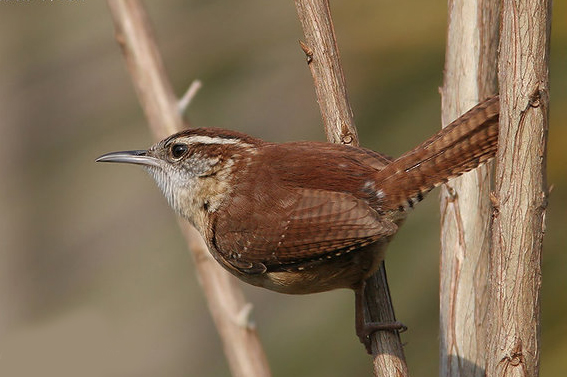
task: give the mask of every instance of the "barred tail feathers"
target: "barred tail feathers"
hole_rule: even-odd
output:
[[[400,157],[378,173],[376,177],[377,184],[382,190],[381,210],[388,211],[403,209],[421,200],[426,193],[450,179],[458,176],[475,168],[495,155],[497,149],[499,113],[499,96],[494,96],[477,105],[420,145]]]

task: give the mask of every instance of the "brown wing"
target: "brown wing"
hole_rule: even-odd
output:
[[[249,272],[263,272],[267,270],[277,269],[290,265],[295,265],[345,253],[376,241],[382,237],[394,234],[398,228],[394,223],[378,220],[375,212],[364,201],[346,193],[307,189],[301,189],[287,194],[284,200],[272,200],[274,196],[261,198],[255,201],[252,208],[238,208],[238,204],[230,209],[231,216],[224,216],[215,222],[214,245],[225,260],[237,268]],[[238,221],[234,219],[242,219],[245,210],[247,217],[246,221]],[[233,202],[238,203],[238,197]]]
[[[226,262],[249,273],[273,270],[346,253],[396,232],[397,226],[391,222],[378,219],[377,213],[371,207],[365,188],[369,179],[390,162],[389,158],[368,150],[327,143],[299,142],[282,144],[265,144],[249,162],[247,166],[246,179],[236,183],[232,196],[222,207],[222,216],[215,217],[212,223],[214,228],[209,241]]]

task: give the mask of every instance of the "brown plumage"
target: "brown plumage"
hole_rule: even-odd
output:
[[[357,293],[357,332],[364,342],[367,334],[360,309],[361,288],[365,279],[376,270],[384,255],[385,248],[407,214],[407,210],[423,198],[428,191],[450,179],[474,168],[494,155],[497,147],[499,99],[495,96],[478,105],[416,148],[394,160],[368,149],[318,142],[269,143],[237,132],[217,129],[192,129],[173,135],[144,151],[115,152],[100,157],[98,161],[134,163],[144,165],[154,177],[173,208],[195,226],[203,236],[216,260],[229,271],[246,282],[280,292],[297,294],[318,292],[339,288],[353,288]]]

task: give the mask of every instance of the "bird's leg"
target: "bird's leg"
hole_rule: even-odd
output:
[[[366,285],[366,281],[364,281],[354,288],[355,294],[355,328],[360,341],[364,344],[368,353],[372,354],[371,342],[370,335],[378,331],[395,331],[402,332],[407,330],[407,327],[402,323],[398,321],[386,322],[366,322],[364,317],[365,297],[364,293]]]

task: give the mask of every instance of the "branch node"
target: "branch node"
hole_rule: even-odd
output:
[[[253,309],[253,305],[247,301],[237,314],[235,318],[235,322],[239,327],[247,329],[255,329],[255,324],[251,319],[251,314]]]
[[[307,64],[309,65],[313,60],[313,52],[308,45],[304,42],[300,40],[299,41],[300,46],[304,53],[306,57]]]
[[[499,200],[495,192],[491,191],[489,195],[489,197],[492,207],[497,211],[500,205]]]
[[[448,196],[448,200],[449,202],[453,202],[457,201],[458,198],[458,194],[454,187],[451,186],[447,184],[445,186],[447,190]]]
[[[355,142],[356,136],[349,130],[349,126],[345,123],[342,123],[341,132],[341,138],[340,143],[343,144],[347,145],[351,145]]]
[[[529,107],[536,108],[540,106],[541,92],[539,88],[538,88],[530,95],[529,100]]]

